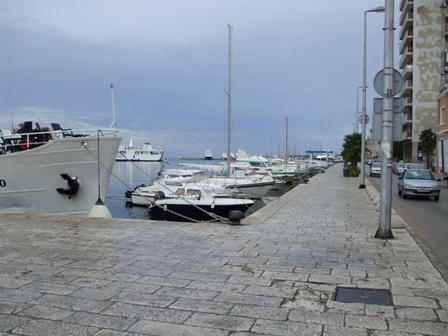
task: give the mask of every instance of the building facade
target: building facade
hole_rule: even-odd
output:
[[[404,80],[404,84],[400,94],[403,100],[402,138],[403,144],[403,159],[407,162],[417,162],[420,158],[419,138],[422,131],[426,129],[431,129],[435,131],[438,127],[438,119],[439,111],[437,98],[448,79],[448,72],[446,35],[446,0],[401,0],[399,5],[400,15],[400,29],[399,36],[400,42],[399,51],[400,55],[399,66]]]
[[[448,108],[448,87],[445,87],[439,95],[437,96],[438,112],[437,126],[435,131],[437,140],[436,157],[436,164],[435,171],[438,173],[448,173]]]

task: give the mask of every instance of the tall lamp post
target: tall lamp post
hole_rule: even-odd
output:
[[[361,166],[360,183],[359,188],[364,189],[365,187],[365,150],[366,128],[366,87],[367,89],[366,82],[366,41],[367,19],[367,13],[374,12],[385,12],[385,6],[379,6],[372,9],[368,10],[364,12],[364,26],[363,61],[363,88],[362,111],[362,122],[361,120],[362,128],[361,151]]]
[[[355,116],[355,123],[354,132],[358,133],[359,115],[359,89],[361,89],[364,87],[362,86],[358,86],[357,89],[357,100]]]

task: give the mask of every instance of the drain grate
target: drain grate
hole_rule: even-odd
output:
[[[393,305],[392,299],[392,295],[390,290],[377,289],[366,289],[343,287],[337,287],[335,296],[334,301],[348,303],[356,303],[373,304],[390,306]]]

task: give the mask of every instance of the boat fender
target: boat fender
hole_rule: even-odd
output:
[[[127,190],[125,193],[125,197],[127,198],[131,198],[132,193],[135,191],[137,191],[138,188],[142,187],[146,187],[146,185],[142,183],[142,184],[137,186],[132,190]]]
[[[32,144],[31,142],[25,139],[20,141],[20,145],[23,150],[31,148]]]
[[[156,200],[160,199],[164,199],[165,197],[165,195],[163,191],[159,191],[155,193],[154,198]]]
[[[148,207],[146,211],[146,215],[149,216],[151,216],[152,212],[151,207]]]
[[[59,188],[55,189],[61,194],[69,195],[68,199],[70,199],[75,195],[76,195],[79,190],[80,186],[80,184],[78,180],[78,177],[74,178],[65,173],[61,173],[60,176],[67,181],[69,189]]]

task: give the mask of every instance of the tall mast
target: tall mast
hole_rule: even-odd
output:
[[[110,85],[111,92],[112,104],[113,120],[112,125],[111,123],[110,130],[113,127],[117,128],[116,120],[115,115],[114,97],[113,91],[114,87],[113,83],[112,82]]]
[[[231,48],[232,32],[232,28],[233,28],[229,23],[228,26],[228,88],[227,92],[228,100],[228,128],[228,134],[227,155],[227,170],[230,177],[230,149],[231,123],[231,70],[232,66],[231,61],[232,50]]]
[[[285,162],[287,165],[288,161],[288,117],[286,117],[286,145]]]

